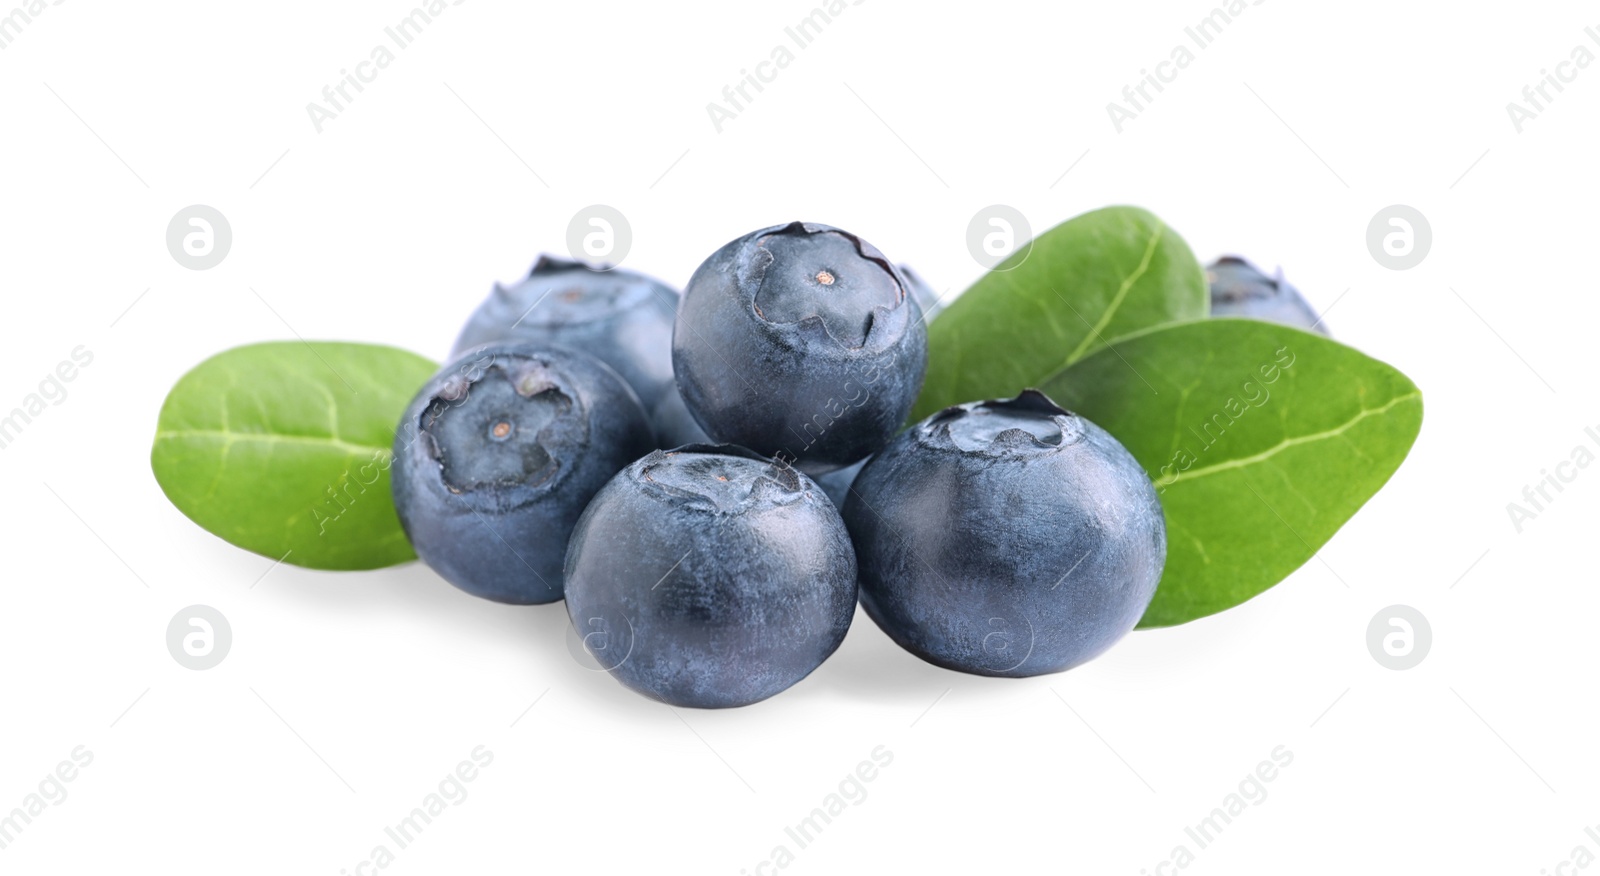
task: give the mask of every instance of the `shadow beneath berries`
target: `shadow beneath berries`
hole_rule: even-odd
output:
[[[855,618],[843,643],[833,656],[806,679],[781,697],[836,699],[842,696],[848,699],[911,705],[923,707],[949,688],[964,689],[977,683],[980,687],[983,679],[934,666],[904,650],[891,639],[858,607]]]
[[[439,659],[461,664],[463,671],[478,671],[517,681],[507,687],[504,704],[506,722],[534,725],[540,711],[560,701],[577,701],[608,716],[633,723],[669,722],[681,732],[681,726],[662,705],[624,688],[584,655],[578,637],[573,634],[564,601],[538,605],[510,605],[479,598],[455,588],[419,561],[401,566],[365,572],[328,573],[282,565],[271,570],[252,591],[252,598],[297,603],[308,614],[334,618],[344,630],[366,630],[381,648],[393,648],[393,628],[429,629],[433,648],[441,641],[458,641],[463,645],[457,654],[441,654]],[[502,665],[473,668],[466,655],[501,654]],[[549,696],[535,710],[528,707],[543,692]]]
[[[296,602],[315,614],[340,618],[345,629],[379,628],[392,619],[428,628],[454,630],[449,635],[510,655],[517,665],[508,673],[527,682],[507,695],[508,722],[540,692],[548,690],[552,703],[558,699],[640,727],[683,729],[672,710],[617,683],[588,655],[571,627],[564,602],[527,606],[508,605],[481,599],[454,588],[419,561],[405,565],[366,572],[329,573],[283,565],[271,569],[251,589],[253,597]],[[984,685],[988,680],[935,667],[901,649],[859,609],[842,646],[820,667],[794,687],[758,704],[731,710],[679,709],[679,713],[696,727],[744,723],[749,719],[806,722],[817,716],[817,707],[842,701],[881,703],[920,711],[948,690],[981,692],[1006,685]]]

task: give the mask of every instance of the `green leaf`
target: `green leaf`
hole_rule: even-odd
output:
[[[1017,251],[950,304],[928,328],[929,362],[924,388],[912,415],[913,422],[948,406],[974,400],[1012,397],[1121,337],[1159,324],[1206,317],[1210,298],[1202,269],[1184,240],[1151,213],[1134,207],[1111,207],[1084,214],[1052,228]]]
[[[1155,627],[1179,624],[1229,608],[1265,591],[1308,560],[1396,471],[1417,437],[1422,421],[1422,394],[1406,376],[1386,364],[1326,338],[1276,324],[1240,319],[1210,319],[1152,329],[1118,342],[1063,371],[1040,387],[1062,406],[1082,414],[1117,437],[1140,462],[1157,486],[1167,521],[1168,559],[1159,589],[1140,626]]]
[[[395,516],[388,474],[395,428],[410,399],[437,369],[436,363],[397,348],[349,343],[274,342],[238,347],[210,358],[182,377],[163,403],[151,457],[155,477],[168,498],[195,523],[232,544],[283,562],[319,569],[370,569],[401,563],[416,558]]]

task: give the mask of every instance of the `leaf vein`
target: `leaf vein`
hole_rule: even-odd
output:
[[[225,429],[183,429],[157,431],[156,439],[208,438],[221,440],[228,447],[235,443],[246,442],[274,444],[302,443],[319,445],[339,449],[352,454],[364,454],[376,451],[384,453],[392,453],[392,447],[360,444],[333,437],[321,436],[282,435],[275,434],[238,432]]]
[[[1118,290],[1096,324],[1069,356],[1066,364],[1070,365],[1082,357],[1086,349],[1093,343],[1101,340],[1100,334],[1110,322],[1122,305],[1133,286],[1149,269],[1158,245],[1166,228],[1165,223],[1155,226],[1139,265],[1122,281]]]
[[[1379,408],[1365,409],[1348,421],[1334,428],[1321,432],[1289,437],[1274,446],[1253,455],[1165,476],[1155,483],[1157,487],[1164,487],[1180,481],[1201,477],[1223,471],[1244,467],[1265,461],[1293,446],[1342,436],[1347,431],[1366,418],[1383,414],[1403,402],[1420,398],[1421,392],[1413,392],[1395,398]]]

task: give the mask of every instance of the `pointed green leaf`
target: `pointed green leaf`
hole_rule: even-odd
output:
[[[1081,215],[1043,233],[984,276],[950,304],[928,328],[929,363],[924,387],[911,419],[918,420],[952,404],[983,399],[1012,397],[1121,337],[1163,323],[1202,318],[1208,314],[1209,296],[1202,268],[1183,239],[1151,213],[1134,207],[1110,207]]]
[[[1041,388],[1060,404],[1083,415],[1114,434],[1143,465],[1157,487],[1168,523],[1168,558],[1161,584],[1141,627],[1176,625],[1232,607],[1268,589],[1308,560],[1396,471],[1416,439],[1422,420],[1422,394],[1407,377],[1390,366],[1324,337],[1269,323],[1235,319],[1210,319],[1156,328],[1122,340],[1086,358],[1045,382]]]

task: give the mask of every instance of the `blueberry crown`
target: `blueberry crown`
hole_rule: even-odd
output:
[[[802,498],[810,485],[793,467],[740,446],[727,444],[689,444],[670,450],[657,450],[634,464],[636,480],[652,491],[683,507],[718,513],[738,513],[757,506],[789,504]]]
[[[918,428],[919,437],[926,443],[941,448],[992,456],[1013,456],[1055,451],[1078,442],[1084,437],[1083,421],[1077,415],[1058,406],[1046,394],[1034,389],[1026,389],[1014,399],[980,401],[950,407],[932,416]]]

